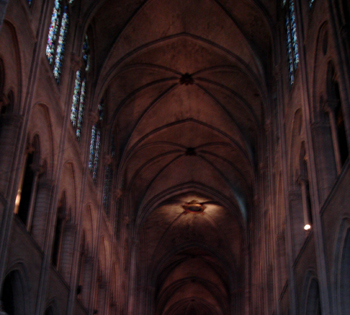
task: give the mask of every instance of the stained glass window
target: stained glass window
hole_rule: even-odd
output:
[[[90,65],[90,49],[87,35],[85,35],[82,51],[82,56],[84,63],[85,67],[85,71],[89,71]]]
[[[28,5],[31,6],[32,2],[32,0],[28,0]]]
[[[46,53],[49,63],[53,68],[53,74],[58,84],[60,77],[64,56],[64,52],[66,40],[69,24],[68,7],[64,4],[65,0],[55,0],[53,9],[51,17],[51,21],[49,30],[48,35],[46,49]],[[69,4],[73,3],[73,1],[69,1]]]
[[[82,50],[82,54],[83,66],[76,73],[71,109],[71,114],[70,118],[73,126],[75,128],[75,132],[78,139],[80,139],[83,124],[84,110],[86,94],[86,75],[89,68],[90,58],[89,49],[88,38],[89,37],[85,36]]]
[[[98,106],[98,112],[99,116],[98,121],[92,128],[91,135],[90,147],[89,162],[89,168],[92,174],[93,179],[95,180],[97,179],[99,162],[100,158],[101,142],[101,126],[103,118],[104,110],[103,100],[102,99],[100,103]]]
[[[286,21],[285,25],[286,29],[287,45],[288,65],[289,69],[289,79],[291,84],[293,84],[295,79],[295,72],[298,66],[299,60],[298,44],[297,39],[296,20],[295,13],[294,0],[289,0],[288,2],[284,0],[283,2],[283,6],[286,6]]]
[[[311,8],[314,2],[314,0],[309,0],[309,4],[310,8]]]

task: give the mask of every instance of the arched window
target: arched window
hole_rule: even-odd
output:
[[[23,286],[22,278],[19,271],[16,270],[9,273],[6,277],[2,285],[2,294],[1,298],[3,310],[6,314],[11,315],[25,315],[25,292]]]
[[[86,75],[90,68],[90,52],[89,43],[87,35],[85,35],[82,51],[82,55],[83,65],[76,73],[71,109],[71,120],[72,124],[75,129],[77,138],[80,139],[84,113],[84,109],[86,93]]]
[[[99,166],[100,157],[101,145],[101,129],[103,120],[104,112],[104,105],[103,98],[98,106],[98,121],[93,125],[91,133],[90,147],[89,160],[89,165],[88,165],[92,175],[93,179],[96,180],[97,178]]]
[[[298,42],[297,37],[296,22],[295,7],[294,0],[283,0],[282,5],[285,11],[285,23],[286,37],[287,51],[289,70],[288,68],[290,84],[293,84],[295,79],[295,73],[298,66],[299,61]]]
[[[33,213],[35,205],[35,197],[37,192],[38,178],[40,174],[40,169],[39,165],[40,159],[39,140],[38,137],[35,137],[32,145],[28,145],[26,160],[22,177],[17,194],[14,211],[22,222],[26,226],[28,231],[31,229],[31,225],[33,217]]]
[[[64,53],[66,41],[66,37],[68,32],[69,26],[69,22],[68,5],[72,4],[73,0],[68,1],[66,0],[55,0],[53,9],[51,19],[48,35],[46,49],[46,55],[48,59],[49,63],[52,67],[54,76],[58,84],[59,83],[62,66],[64,57]]]
[[[45,315],[54,315],[53,307],[51,306],[47,308],[45,312]]]
[[[306,305],[306,309],[304,314],[309,315],[321,315],[322,313],[321,305],[320,300],[320,295],[318,282],[314,277],[310,282],[307,295]]]
[[[347,140],[345,125],[339,86],[336,76],[335,68],[332,62],[328,63],[327,76],[327,99],[325,108],[328,113],[331,127],[334,152],[338,174],[340,174],[342,167],[347,159],[349,154]]]

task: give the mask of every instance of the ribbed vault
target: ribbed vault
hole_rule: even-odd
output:
[[[214,315],[243,313],[243,296],[249,282],[246,277],[248,256],[247,222],[252,211],[257,164],[259,160],[260,140],[269,93],[267,71],[271,64],[271,47],[267,9],[258,1],[173,0],[123,1],[108,0],[94,4],[86,18],[93,20],[96,43],[94,49],[96,57],[95,68],[99,69],[94,104],[105,94],[108,117],[109,139],[113,137],[116,149],[116,188],[121,192],[120,209],[130,220],[129,237],[134,240],[130,253],[130,311],[137,314],[182,315],[198,314]],[[190,204],[195,211],[185,208]]]

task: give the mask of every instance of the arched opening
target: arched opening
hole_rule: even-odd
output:
[[[38,188],[38,178],[40,174],[39,161],[40,163],[40,148],[39,139],[36,135],[31,145],[30,143],[27,148],[27,155],[25,160],[25,164],[23,174],[20,183],[15,203],[14,213],[17,214],[22,223],[26,226],[27,230],[30,231],[32,223],[34,207],[35,207],[35,201]]]
[[[64,191],[60,200],[57,212],[56,219],[55,231],[53,243],[52,254],[52,264],[57,268],[59,267],[58,264],[60,260],[60,254],[61,250],[62,238],[64,226],[66,214],[66,200],[65,193]]]
[[[346,134],[343,112],[342,110],[339,86],[338,82],[334,81],[334,91],[335,99],[338,100],[337,105],[334,110],[335,110],[335,117],[337,129],[337,134],[339,143],[340,157],[343,166],[349,154],[348,152],[348,148]]]
[[[35,173],[33,169],[34,156],[34,152],[32,152],[27,154],[26,160],[23,181],[21,187],[18,192],[16,201],[16,206],[18,202],[18,210],[17,214],[20,219],[22,223],[26,225],[29,213],[29,209],[32,196],[33,189],[34,189],[33,185],[35,176]],[[18,199],[21,201],[17,201]]]
[[[333,145],[337,168],[338,174],[341,172],[342,167],[347,159],[349,154],[346,134],[346,130],[344,121],[344,117],[342,107],[339,84],[337,80],[336,73],[333,63],[329,61],[327,72],[327,109],[329,116],[330,123],[332,132],[332,137]]]
[[[47,308],[45,312],[45,315],[55,315],[53,310],[52,306],[51,306]]]
[[[9,315],[25,315],[25,299],[24,292],[21,279],[19,272],[15,270],[9,273],[6,277],[3,283],[2,288],[2,293],[1,298],[3,310]]]
[[[346,314],[350,308],[350,298],[349,300],[350,294],[350,229],[348,229],[345,239],[341,260],[340,281],[340,297],[342,314]]]
[[[320,301],[320,297],[318,281],[314,278],[310,282],[307,295],[306,306],[306,310],[304,314],[311,315],[320,315],[322,314]]]

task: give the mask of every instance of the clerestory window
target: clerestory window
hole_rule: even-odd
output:
[[[91,132],[90,148],[89,159],[89,164],[88,166],[90,170],[94,182],[97,178],[99,166],[100,157],[101,145],[101,133],[104,111],[104,103],[102,98],[98,106],[98,120],[93,126]]]
[[[54,77],[57,83],[59,83],[63,63],[66,40],[67,35],[69,27],[69,7],[73,2],[73,0],[55,0],[53,9],[51,19],[48,35],[46,49],[46,55],[48,59],[50,65],[51,65]],[[31,4],[31,1],[28,2]]]
[[[84,111],[86,92],[86,77],[88,72],[90,68],[90,52],[88,36],[86,34],[85,36],[82,49],[82,67],[76,72],[76,76],[74,85],[74,89],[71,108],[71,122],[75,130],[76,135],[79,140],[81,136],[82,127],[83,123]]]
[[[287,47],[288,65],[289,79],[291,86],[294,82],[295,78],[295,73],[298,66],[299,60],[298,43],[296,25],[295,5],[294,0],[283,0],[282,4],[285,11],[286,16],[285,20],[286,42]]]

